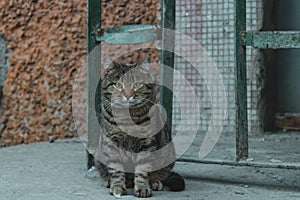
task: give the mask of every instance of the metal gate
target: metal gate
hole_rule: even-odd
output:
[[[236,161],[199,159],[181,158],[177,161],[202,163],[241,166],[248,166],[274,168],[300,169],[300,163],[279,163],[281,164],[262,162],[248,162],[248,128],[247,105],[247,76],[246,47],[251,46],[255,48],[267,49],[292,48],[300,48],[300,32],[283,31],[278,31],[274,32],[246,31],[246,0],[235,0],[234,4],[235,14],[235,71],[236,111],[235,115],[236,139]],[[102,41],[107,41],[111,35],[118,34],[122,39],[122,34],[132,33],[133,30],[137,31],[150,30],[156,28],[143,25],[117,27],[116,30],[113,26],[110,30],[104,30],[104,33],[110,33],[106,36],[101,29],[101,0],[96,1],[88,0],[87,3],[88,8],[87,27],[87,54],[91,53],[94,48]],[[97,62],[88,59],[87,77],[88,83],[88,107],[87,123],[88,139],[88,148],[91,147],[88,157],[88,167],[92,167],[92,149],[97,143],[97,134],[98,126],[97,117],[95,111],[95,93],[98,81],[100,76],[101,62]],[[166,28],[175,29],[175,12],[176,0],[162,0],[162,28]],[[173,93],[161,87],[161,103],[167,111],[168,117],[168,123],[172,126]],[[166,51],[162,51],[162,56],[161,63],[173,67],[174,63],[174,54]],[[162,70],[161,75],[161,81],[173,81],[173,75],[166,74]],[[168,45],[172,45],[174,38],[165,38],[162,33],[162,42]],[[129,37],[124,37],[118,44],[122,44]],[[128,40],[126,44],[131,44]]]
[[[173,45],[174,38],[170,37],[166,38],[164,30],[157,34],[157,28],[159,27],[144,24],[136,25],[130,25],[108,28],[101,33],[101,8],[101,0],[96,1],[88,0],[87,3],[87,55],[90,55],[97,46],[102,42],[119,45],[125,45],[149,42],[160,37],[167,39],[162,39],[162,46],[166,45],[172,47]],[[87,165],[89,169],[93,164],[93,155],[95,148],[98,144],[98,137],[99,127],[95,110],[95,100],[97,84],[101,74],[101,58],[95,59],[96,56],[87,56],[87,93],[87,125],[88,139],[87,146],[88,150],[87,155],[88,161]],[[161,6],[162,23],[161,28],[171,29],[175,29],[175,1],[171,1],[162,1]],[[172,126],[172,104],[171,104],[173,96],[171,91],[164,87],[160,87],[161,105],[167,110],[167,122],[170,127]],[[161,50],[161,64],[168,66],[172,68],[174,65],[174,56],[173,52]],[[173,83],[173,74],[162,71],[161,74],[161,80],[169,83]],[[101,55],[101,46],[98,50],[99,56]]]

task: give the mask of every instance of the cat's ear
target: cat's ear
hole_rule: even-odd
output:
[[[117,63],[111,59],[106,57],[107,58],[104,58],[103,66],[105,70],[106,69],[112,68],[118,65],[117,64]]]
[[[149,57],[147,57],[140,63],[140,67],[147,71],[151,70],[150,69],[150,64],[149,59],[150,61]]]

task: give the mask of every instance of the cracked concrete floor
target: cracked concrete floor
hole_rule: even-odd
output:
[[[86,159],[85,149],[78,139],[63,140],[52,143],[41,143],[4,148],[0,148],[0,200],[7,200],[103,200],[116,199],[108,194],[108,189],[101,186],[101,182],[99,178],[98,173],[94,171],[90,172],[86,171]],[[152,199],[166,200],[168,199],[191,200],[215,200],[256,199],[295,200],[300,199],[300,170],[265,169],[245,167],[239,167],[212,165],[186,163],[178,162],[175,167],[175,171],[181,174],[186,179],[186,190],[181,192],[172,192],[168,191],[154,192]],[[122,199],[138,199],[131,195],[127,195]],[[224,152],[219,152],[220,156]]]

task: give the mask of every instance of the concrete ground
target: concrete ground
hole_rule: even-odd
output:
[[[0,148],[0,200],[103,200],[116,199],[108,194],[108,189],[101,186],[101,182],[96,171],[86,171],[86,159],[85,149],[78,139],[64,140],[53,143],[41,143],[4,148]],[[237,167],[184,163],[178,162],[174,170],[181,174],[186,179],[186,190],[181,192],[172,192],[168,191],[154,192],[152,199],[166,200],[168,199],[191,200],[236,200],[256,199],[261,200],[300,200],[300,170],[264,169],[245,167]],[[138,199],[131,195],[127,195],[122,199]],[[218,153],[223,155],[224,151]]]

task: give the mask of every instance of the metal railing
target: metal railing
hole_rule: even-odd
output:
[[[246,0],[235,0],[235,69],[236,103],[236,161],[198,159],[191,159],[181,158],[177,161],[186,162],[240,166],[258,167],[269,168],[300,169],[300,164],[294,163],[271,163],[247,161],[248,155],[248,130],[247,107],[247,83],[246,46],[265,49],[300,48],[300,32],[290,31],[270,31],[264,32],[256,31],[246,32]],[[87,76],[88,103],[87,108],[88,112],[87,117],[88,148],[97,145],[97,141],[98,135],[97,131],[98,123],[95,111],[95,92],[101,73],[101,62],[97,62],[88,59]],[[102,41],[108,40],[109,34],[102,37],[98,37],[98,32],[101,31],[101,1],[87,0],[87,55]],[[175,29],[175,0],[162,0],[162,28]],[[166,109],[168,117],[167,124],[172,125],[172,105],[173,93],[169,90],[161,87],[161,104]],[[174,63],[174,54],[166,51],[162,51],[162,64],[173,67]],[[130,31],[131,26],[126,27],[118,27],[115,31],[112,27],[109,32],[111,34]],[[93,160],[92,153],[88,151],[88,169],[93,165]],[[162,82],[168,79],[173,75],[166,74],[162,70],[161,75]],[[167,45],[171,45],[175,38],[165,40],[162,32],[163,39],[161,40]],[[138,25],[140,29],[149,28],[148,26]],[[135,42],[127,41],[126,44],[131,44]],[[99,57],[98,61],[102,61]],[[119,41],[118,44],[123,43]]]

